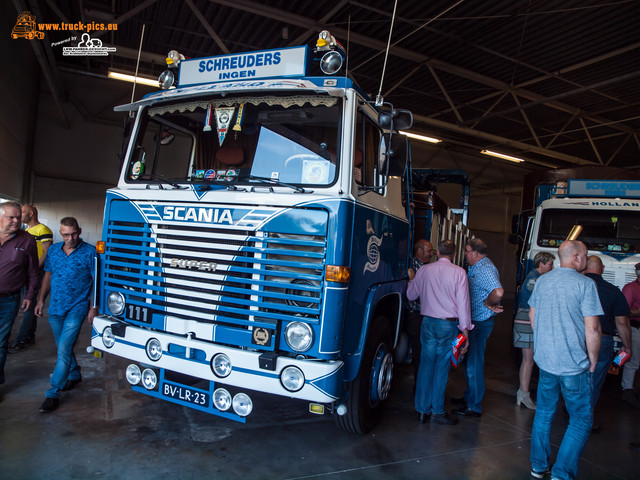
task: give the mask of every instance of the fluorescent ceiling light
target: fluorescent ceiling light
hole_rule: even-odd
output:
[[[146,85],[159,88],[158,79],[151,78],[138,75],[137,77],[134,75],[109,70],[108,75],[109,78],[135,83]]]
[[[415,134],[404,131],[400,131],[400,133],[409,137],[415,139],[431,143],[440,143],[443,141],[442,140],[431,137]]]
[[[487,150],[482,150],[481,153],[484,154],[492,156],[506,160],[518,163],[524,162],[525,160],[521,158],[516,157],[507,155],[500,153]]]

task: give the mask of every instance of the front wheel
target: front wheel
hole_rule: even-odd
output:
[[[368,432],[378,423],[384,402],[389,395],[393,374],[393,368],[394,364],[392,351],[390,322],[384,317],[376,317],[373,322],[363,353],[359,372],[355,379],[347,385],[347,412],[343,415],[336,415],[336,421],[339,427],[350,432],[363,434]]]

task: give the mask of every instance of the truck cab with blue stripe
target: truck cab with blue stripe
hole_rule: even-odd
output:
[[[189,60],[174,52],[169,57],[172,68],[160,77],[166,89],[118,109],[136,117],[127,136],[127,147],[118,184],[107,192],[96,291],[101,314],[93,322],[92,347],[129,360],[125,375],[135,391],[244,423],[253,409],[252,393],[261,392],[308,401],[313,413],[333,412],[340,427],[352,432],[367,432],[375,425],[390,388],[393,371],[393,349],[399,337],[410,250],[410,147],[400,130],[411,127],[412,114],[387,105],[375,106],[339,68],[345,54],[341,47],[328,36],[313,49],[300,47]]]

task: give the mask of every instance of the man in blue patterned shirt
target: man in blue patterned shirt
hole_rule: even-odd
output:
[[[480,417],[482,410],[481,403],[485,392],[484,371],[484,357],[487,341],[494,327],[494,316],[503,311],[503,307],[499,304],[504,294],[497,269],[487,256],[488,250],[487,246],[480,238],[472,238],[465,247],[465,257],[469,265],[468,274],[472,321],[474,328],[469,331],[470,347],[463,365],[464,374],[467,385],[463,400],[457,399],[461,407],[452,411],[460,416]]]
[[[52,386],[46,393],[46,398],[40,408],[41,413],[53,412],[59,405],[61,392],[71,390],[82,381],[80,368],[73,353],[84,319],[87,315],[90,323],[98,312],[91,304],[93,289],[96,252],[95,247],[86,243],[80,238],[81,230],[76,219],[72,217],[66,217],[61,220],[60,233],[64,242],[53,244],[49,249],[44,266],[45,273],[35,312],[38,317],[42,316],[45,299],[51,290],[51,298],[48,311],[50,324],[53,332],[58,352],[56,365],[50,381]]]

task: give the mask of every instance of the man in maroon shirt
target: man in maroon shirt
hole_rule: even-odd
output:
[[[24,312],[33,306],[39,280],[39,269],[36,243],[34,237],[21,229],[21,204],[14,202],[0,203],[0,384],[4,384],[4,366],[6,358],[8,341],[15,317],[20,306]],[[24,299],[20,302],[20,291],[26,284],[27,288]]]
[[[635,393],[634,386],[634,381],[636,373],[640,366],[640,263],[635,264],[636,280],[627,284],[623,287],[622,292],[626,299],[630,309],[630,313],[629,317],[631,329],[631,343],[632,357],[623,368],[622,381],[622,399],[637,408],[640,408],[640,397]]]

